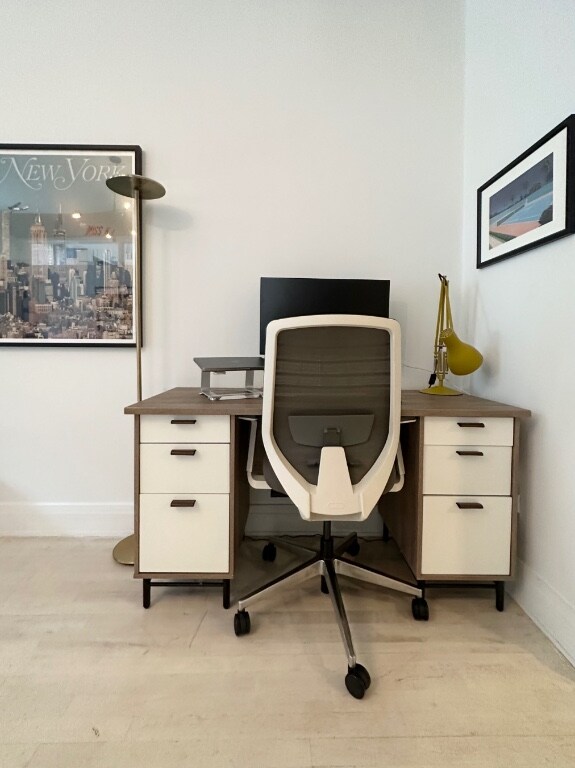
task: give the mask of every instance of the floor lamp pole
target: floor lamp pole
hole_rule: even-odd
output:
[[[136,318],[136,346],[137,368],[137,401],[142,401],[142,362],[141,358],[142,338],[142,316],[143,312],[142,291],[142,276],[141,252],[140,229],[140,194],[139,190],[136,186],[134,189],[134,208],[135,232],[136,244],[134,266],[134,284],[137,290],[137,294],[140,300],[137,308],[133,306],[133,310]]]
[[[134,261],[132,298],[137,295],[138,301],[138,307],[133,303],[132,309],[135,320],[137,380],[137,402],[142,401],[142,361],[141,357],[142,339],[142,317],[143,313],[142,290],[142,264],[140,206],[142,200],[156,199],[165,195],[165,188],[159,183],[151,179],[135,174],[122,176],[116,176],[106,180],[106,185],[113,191],[121,195],[129,197],[134,200],[135,251],[133,255]],[[114,548],[113,553],[114,560],[120,564],[133,565],[135,561],[135,555],[136,545],[135,534],[131,534],[118,542]]]

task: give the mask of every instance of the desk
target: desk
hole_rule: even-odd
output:
[[[503,583],[514,577],[519,487],[519,442],[520,420],[531,415],[527,410],[467,395],[437,398],[414,391],[402,392],[402,419],[411,421],[402,427],[402,444],[407,476],[403,491],[383,497],[379,507],[385,522],[385,534],[392,534],[419,584],[490,583],[496,586],[496,607],[503,610]],[[135,578],[143,579],[143,607],[149,607],[151,586],[201,581],[223,583],[223,605],[229,608],[230,586],[249,508],[249,489],[246,478],[248,424],[240,418],[261,415],[261,399],[208,401],[196,388],[175,388],[126,407],[124,413],[135,416]],[[181,579],[162,583],[151,581]]]

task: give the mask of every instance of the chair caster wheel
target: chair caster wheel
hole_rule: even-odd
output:
[[[417,597],[412,599],[412,610],[413,618],[418,621],[429,621],[429,610],[427,602],[424,598]]]
[[[277,552],[276,546],[272,542],[268,542],[264,547],[262,551],[262,559],[267,562],[274,562],[276,558]]]
[[[237,637],[244,635],[249,634],[251,627],[250,617],[248,612],[245,610],[238,610],[234,616],[234,630]]]
[[[348,548],[347,547],[346,553],[352,556],[356,556],[359,554],[360,550],[360,545],[358,540],[357,539],[352,542]]]
[[[371,679],[367,669],[360,664],[357,664],[353,667],[349,667],[345,680],[345,684],[348,691],[355,699],[362,699],[371,683]]]

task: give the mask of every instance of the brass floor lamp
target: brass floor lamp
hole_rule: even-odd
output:
[[[134,199],[134,212],[136,249],[135,250],[133,284],[137,289],[138,298],[142,296],[140,220],[140,201],[145,200],[157,199],[165,196],[165,188],[158,182],[140,175],[133,174],[131,175],[116,176],[106,180],[106,185],[115,193]],[[135,560],[135,535],[131,534],[123,539],[114,547],[113,556],[117,563],[127,565],[133,565]],[[142,400],[142,373],[141,356],[142,334],[142,311],[141,306],[137,310],[134,305],[133,309],[136,319],[135,327],[136,335],[137,371],[137,401]]]

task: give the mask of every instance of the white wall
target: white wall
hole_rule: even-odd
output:
[[[575,486],[573,482],[575,415],[572,396],[575,368],[571,339],[575,321],[575,263],[574,258],[575,238],[571,236],[477,271],[475,267],[476,189],[574,111],[573,93],[575,88],[575,14],[572,0],[505,0],[468,0],[466,10],[465,160],[463,276],[471,338],[485,354],[486,363],[473,379],[476,393],[532,409],[533,417],[523,429],[521,503],[519,538],[520,570],[514,593],[523,607],[573,660],[575,656]]]
[[[258,282],[261,275],[391,278],[392,312],[403,324],[407,385],[424,386],[431,362],[439,270],[459,280],[461,231],[463,42],[462,5],[456,0],[174,0],[113,0],[37,3],[4,0],[0,3],[2,142],[140,144],[144,151],[144,173],[166,185],[166,198],[144,204],[145,312],[144,397],[173,386],[200,384],[193,356],[258,353]],[[131,528],[132,486],[132,424],[122,408],[135,399],[135,356],[133,350],[0,348],[0,396],[3,436],[0,449],[0,533],[127,533]]]

